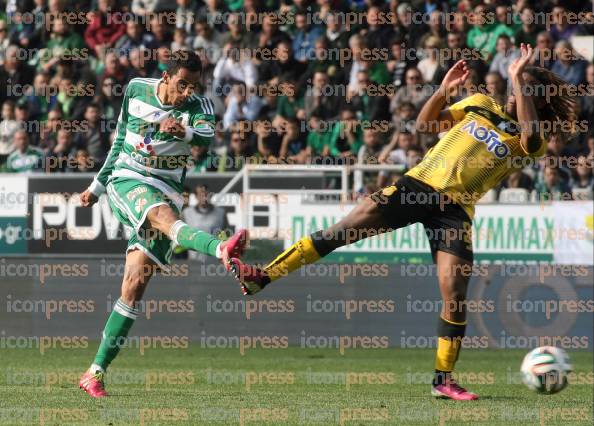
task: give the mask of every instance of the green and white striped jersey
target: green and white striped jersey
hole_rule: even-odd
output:
[[[24,173],[37,170],[40,171],[43,166],[44,152],[35,147],[28,146],[24,152],[16,150],[9,155],[6,164],[8,172],[20,173]]]
[[[142,181],[155,187],[170,197],[176,204],[183,203],[182,195],[187,163],[192,145],[209,145],[214,137],[215,118],[213,102],[207,98],[196,94],[181,106],[163,105],[156,94],[160,79],[142,78],[134,78],[129,83],[125,93],[117,125],[115,138],[112,147],[104,164],[89,188],[96,196],[105,192],[105,187],[111,178],[125,177]],[[186,127],[186,135],[183,139],[159,131],[160,122],[172,116]]]

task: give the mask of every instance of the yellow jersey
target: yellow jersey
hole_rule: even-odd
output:
[[[523,149],[520,143],[520,127],[518,122],[504,112],[503,106],[498,104],[493,98],[483,94],[475,94],[450,106],[449,110],[456,123],[426,154],[419,164],[405,174],[414,178],[449,196],[466,211],[471,219],[474,215],[474,205],[483,195],[516,170],[521,169],[526,165],[523,159],[530,157],[535,158],[543,155],[546,149],[544,141],[537,152],[530,154]]]

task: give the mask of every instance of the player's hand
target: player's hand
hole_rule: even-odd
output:
[[[441,88],[446,96],[451,96],[456,95],[459,88],[464,85],[470,74],[470,70],[464,60],[460,60],[447,72],[441,84]]]
[[[175,136],[181,139],[185,139],[185,127],[171,116],[160,123],[159,131]]]
[[[83,207],[87,207],[91,206],[97,202],[98,200],[97,196],[87,189],[81,194],[80,195],[81,204]]]
[[[509,75],[512,79],[516,78],[521,77],[526,67],[531,61],[533,56],[534,50],[530,44],[521,43],[520,49],[521,53],[520,57],[518,58],[509,65],[508,70]]]

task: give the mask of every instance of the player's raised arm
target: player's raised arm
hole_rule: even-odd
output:
[[[438,89],[424,105],[419,114],[416,121],[416,130],[420,133],[438,133],[442,131],[449,130],[457,120],[455,118],[448,109],[443,109],[450,98],[456,94],[460,87],[464,84],[470,73],[465,61],[460,60],[448,71]]]
[[[510,65],[508,70],[516,103],[516,110],[517,118],[521,128],[520,142],[522,147],[526,153],[531,154],[537,152],[544,142],[541,137],[540,130],[540,123],[535,105],[532,96],[527,96],[525,92],[526,83],[523,74],[533,55],[533,50],[531,46],[521,43],[521,56]]]
[[[113,170],[114,165],[121,151],[124,142],[128,117],[128,108],[129,92],[131,89],[131,83],[126,90],[117,123],[115,139],[104,163],[91,184],[81,195],[81,203],[84,208],[93,204],[97,201],[99,196],[105,192],[105,186],[109,177]]]

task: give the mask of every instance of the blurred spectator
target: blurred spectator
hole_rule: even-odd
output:
[[[47,118],[48,111],[56,105],[57,101],[56,96],[51,93],[49,82],[49,76],[46,72],[41,72],[36,74],[33,82],[33,86],[26,93],[26,100],[28,103],[31,118],[36,120],[45,121]]]
[[[422,75],[417,68],[411,68],[406,71],[405,78],[406,84],[398,89],[391,101],[390,106],[390,112],[394,113],[400,104],[406,102],[413,104],[418,111],[427,100],[428,100],[432,93],[429,86],[424,85]]]
[[[339,14],[335,13],[329,13],[326,18],[326,26],[325,37],[329,42],[329,47],[336,50],[340,49],[344,49],[348,48],[348,40],[350,36],[350,31],[347,31],[343,26],[343,18]]]
[[[416,142],[415,135],[407,131],[403,131],[399,132],[394,132],[391,138],[390,143],[383,148],[378,160],[380,163],[401,165],[406,166],[408,161],[408,150],[412,148],[416,148]]]
[[[476,22],[467,34],[467,46],[472,49],[476,48],[480,51],[484,59],[490,60],[495,53],[497,40],[501,34],[505,34],[512,38],[513,30],[509,27],[498,22],[492,23],[488,14],[492,12],[483,4],[479,4],[474,9],[474,14]]]
[[[86,96],[83,96],[85,89],[82,83],[77,83],[76,86],[70,78],[65,78],[61,80],[57,97],[57,102],[62,111],[64,117],[68,120],[82,120],[86,106],[92,99]]]
[[[551,14],[552,20],[552,24],[550,31],[553,40],[557,42],[561,40],[568,40],[574,35],[576,35],[578,28],[574,21],[571,25],[569,22],[566,7],[560,4],[553,7]]]
[[[350,108],[343,108],[340,114],[340,120],[333,127],[328,142],[330,154],[342,159],[355,160],[363,143],[363,131],[358,121],[354,110]]]
[[[325,157],[329,155],[329,147],[328,140],[330,134],[328,130],[328,123],[323,123],[318,116],[312,115],[309,120],[309,132],[307,138],[306,156],[310,161],[315,163],[320,161],[321,157]]]
[[[518,188],[525,189],[528,191],[532,191],[532,179],[525,173],[521,170],[517,170],[513,172],[503,181],[502,186],[503,188],[507,188],[518,189]]]
[[[132,51],[138,49],[142,49],[145,51],[156,48],[155,37],[150,33],[145,33],[143,27],[140,21],[131,20],[126,23],[126,32],[122,36],[118,38],[115,44],[115,48],[118,52],[119,57],[125,60],[125,63],[127,63]]]
[[[98,0],[98,10],[93,13],[90,22],[85,31],[85,42],[95,53],[98,58],[103,58],[105,53],[106,49],[113,47],[118,39],[126,33],[126,26],[123,21],[121,12],[114,10],[115,0]],[[141,13],[133,12],[137,14]]]
[[[51,172],[65,172],[72,168],[75,164],[76,148],[73,143],[73,137],[71,132],[65,129],[61,129],[57,131],[56,145],[49,152],[47,156],[48,160],[47,164],[46,171]]]
[[[550,69],[553,63],[553,39],[549,32],[543,31],[538,33],[536,41],[536,47],[534,55],[535,55],[534,59],[535,65],[549,69]]]
[[[423,47],[424,57],[417,65],[417,69],[420,71],[425,83],[431,83],[436,72],[439,66],[439,58],[441,46],[441,40],[435,36],[430,36],[425,39]]]
[[[392,40],[390,47],[390,54],[388,62],[386,63],[386,67],[391,76],[392,83],[397,90],[399,88],[405,84],[405,74],[408,68],[415,65],[405,57],[406,51],[400,39],[396,38]]]
[[[521,25],[517,32],[516,32],[514,36],[515,44],[518,48],[522,43],[529,44],[534,47],[537,45],[537,35],[540,31],[540,27],[536,25],[535,21],[536,19],[535,12],[533,8],[529,6],[525,6],[520,13]]]
[[[112,78],[119,87],[124,87],[128,84],[129,78],[128,69],[121,64],[117,55],[116,51],[109,51],[105,56],[104,63],[104,67],[102,71],[98,76],[98,80],[101,84],[106,78]]]
[[[220,159],[222,164],[219,170],[222,171],[239,171],[248,161],[257,160],[256,152],[250,144],[245,133],[241,131],[233,130],[230,136],[229,146]]]
[[[302,120],[305,118],[304,101],[302,97],[298,97],[294,81],[288,81],[284,83],[285,85],[285,93],[278,98],[275,121],[277,126],[280,124],[280,121],[290,119],[297,119]]]
[[[15,117],[15,102],[8,100],[2,104],[2,109],[1,114],[2,120],[0,123],[0,155],[3,159],[15,149],[12,142],[15,135],[18,129],[21,128],[23,123],[18,122]]]
[[[272,129],[268,122],[260,121],[255,122],[255,130],[258,152],[263,159],[267,162],[273,162],[278,157],[279,157],[282,140],[277,131],[272,131]],[[283,124],[282,127],[285,128],[286,124]]]
[[[403,131],[414,132],[415,126],[415,120],[417,113],[414,105],[410,102],[402,102],[396,109],[395,113],[393,117],[393,122],[395,126],[396,131]]]
[[[208,63],[213,65],[217,63],[221,57],[222,53],[222,38],[220,34],[209,25],[206,17],[203,17],[197,20],[194,27],[196,36],[192,39],[191,47],[194,49],[204,49],[206,58],[208,59]]]
[[[359,150],[357,164],[378,164],[379,157],[383,148],[383,141],[377,129],[371,128],[365,128],[363,132],[363,145]]]
[[[485,87],[488,95],[492,97],[496,100],[499,105],[506,105],[507,95],[506,85],[501,75],[497,71],[493,71],[488,73],[485,77]]]
[[[594,190],[594,177],[593,173],[594,161],[590,159],[585,155],[580,155],[577,160],[577,165],[573,171],[571,186],[574,188]]]
[[[61,59],[65,57],[72,58],[71,60],[75,61],[83,58],[84,52],[81,50],[85,47],[83,39],[79,34],[71,30],[66,22],[66,18],[62,17],[53,21],[52,30],[50,37],[46,44],[46,48],[40,56],[39,66],[42,70],[47,72],[54,68]]]
[[[409,3],[404,2],[404,3],[399,4],[396,11],[398,19],[395,28],[395,35],[402,40],[406,46],[413,48],[420,47],[420,40],[422,36],[426,31],[426,25],[417,18],[413,20],[413,9]]]
[[[439,45],[445,38],[447,33],[445,30],[444,21],[445,17],[443,13],[439,10],[435,10],[429,14],[428,31],[421,37],[420,42],[420,46],[425,46],[428,39],[432,37],[437,40]]]
[[[122,98],[121,96],[116,96],[117,93],[123,93],[125,88],[119,85],[116,80],[110,77],[106,77],[103,81],[98,94],[93,101],[99,108],[102,113],[102,118],[105,120],[107,128],[115,128],[115,123],[119,114],[121,106]]]
[[[182,29],[186,31],[186,33],[191,33],[193,25],[196,20],[196,15],[197,5],[195,0],[177,0],[176,3],[177,4],[176,13],[175,24],[176,28]]]
[[[544,179],[541,181],[536,183],[535,188],[537,199],[541,201],[564,200],[571,199],[571,192],[569,187],[561,177],[558,167],[550,165],[547,165],[544,169]]]
[[[55,145],[56,140],[58,131],[62,120],[62,113],[60,107],[56,106],[49,111],[47,121],[43,122],[40,133],[39,138],[39,143],[38,147],[46,153],[50,151]]]
[[[509,65],[519,57],[520,52],[514,48],[510,37],[506,34],[502,34],[497,38],[496,49],[496,53],[489,68],[489,72],[497,72],[503,79],[508,80],[508,71]]]
[[[387,49],[389,42],[394,35],[394,30],[386,23],[381,21],[380,14],[381,11],[379,7],[375,6],[368,7],[366,18],[367,22],[367,31],[365,35],[365,43],[368,48],[377,50],[382,49]]]
[[[374,89],[379,85],[373,84],[370,80],[368,70],[362,69],[357,73],[357,83],[355,87],[351,89],[346,100],[357,110],[358,118],[365,121],[371,121],[390,120],[389,105],[389,98],[378,90]]]
[[[308,79],[313,72],[309,70],[315,67],[316,60],[308,62],[307,71],[304,64],[294,59],[290,42],[284,40],[279,42],[277,46],[272,50],[273,56],[269,59],[261,62],[258,71],[258,75],[260,83],[265,83],[277,86],[282,79],[296,80],[301,78]]]
[[[263,104],[263,100],[254,94],[248,93],[245,84],[234,84],[232,90],[227,99],[227,107],[223,119],[223,128],[226,130],[230,129],[232,125],[240,121],[247,120],[252,121],[256,119]]]
[[[262,27],[258,37],[257,48],[265,52],[269,56],[268,52],[270,52],[282,42],[290,43],[290,38],[283,32],[279,30],[278,17],[273,14],[265,14],[262,20]],[[256,57],[261,61],[263,59]]]
[[[187,33],[184,29],[180,28],[175,28],[173,36],[173,40],[170,47],[172,52],[184,50],[188,50],[189,46],[187,37]],[[205,63],[204,66],[207,67],[209,66],[209,63]],[[211,52],[210,48],[208,51]],[[202,47],[198,49],[203,49]],[[218,45],[217,48],[218,50]]]
[[[216,155],[210,150],[208,146],[191,146],[191,157],[189,162],[188,173],[200,173],[208,171],[216,171],[218,166]]]
[[[132,0],[131,10],[135,15],[144,16],[152,14],[158,12],[175,10],[175,0]]]
[[[296,120],[287,120],[286,127],[286,132],[283,137],[280,148],[279,157],[293,163],[302,164],[306,162],[307,154],[306,147],[307,149],[307,141],[305,135],[300,131],[298,123]]]
[[[8,36],[7,25],[5,21],[0,19],[0,66],[4,63],[6,55],[6,51],[10,43],[9,37]]]
[[[101,118],[101,113],[99,105],[92,103],[86,106],[84,117],[84,130],[78,131],[74,139],[74,145],[80,149],[85,149],[94,162],[99,163],[103,163],[110,148],[109,139],[109,133],[103,128]]]
[[[295,59],[301,62],[305,62],[308,60],[313,59],[314,47],[314,42],[323,35],[323,27],[317,26],[313,26],[309,24],[307,14],[303,12],[298,12],[295,16],[295,20],[296,30],[293,36],[293,50]]]
[[[562,40],[557,42],[554,53],[556,58],[551,68],[551,70],[568,83],[576,86],[585,81],[585,74],[588,63],[579,56],[573,49],[568,40]]]
[[[197,185],[194,191],[197,202],[194,207],[186,207],[182,213],[182,219],[190,226],[207,233],[217,236],[230,230],[225,211],[222,207],[215,206],[209,201],[210,195],[207,185]],[[206,255],[194,251],[188,251],[189,259],[198,260],[206,260]]]
[[[236,13],[232,13],[228,15],[227,26],[228,31],[222,36],[221,45],[224,46],[230,43],[238,46],[242,48],[252,47],[256,45],[255,34],[250,32],[245,31],[245,27],[241,24],[241,17]]]
[[[14,136],[14,146],[15,150],[8,156],[6,164],[7,171],[13,173],[25,173],[38,171],[42,171],[43,161],[44,156],[42,151],[35,147],[29,146],[28,133],[24,130],[18,130]]]
[[[307,88],[304,100],[304,107],[307,120],[315,112],[321,119],[328,120],[335,118],[339,114],[339,109],[342,99],[339,93],[335,93],[335,88],[329,85],[329,79],[327,74],[323,72],[314,73],[312,85]]]
[[[233,82],[241,82],[250,87],[256,86],[257,78],[257,70],[250,58],[247,58],[237,42],[226,44],[223,50],[223,55],[216,64],[213,74],[213,85],[218,93],[227,93]],[[223,88],[227,85],[227,89]]]
[[[72,173],[89,173],[97,171],[98,169],[97,165],[99,164],[90,156],[88,151],[84,149],[78,149],[74,156],[74,161],[70,165],[65,171]]]
[[[4,89],[0,91],[0,102],[4,102],[5,99],[11,99],[15,100],[23,95],[24,88],[32,83],[34,76],[34,69],[25,62],[19,58],[23,57],[27,57],[27,51],[19,49],[17,45],[10,45],[6,50],[6,55],[3,66],[0,69],[0,81],[3,83]]]

